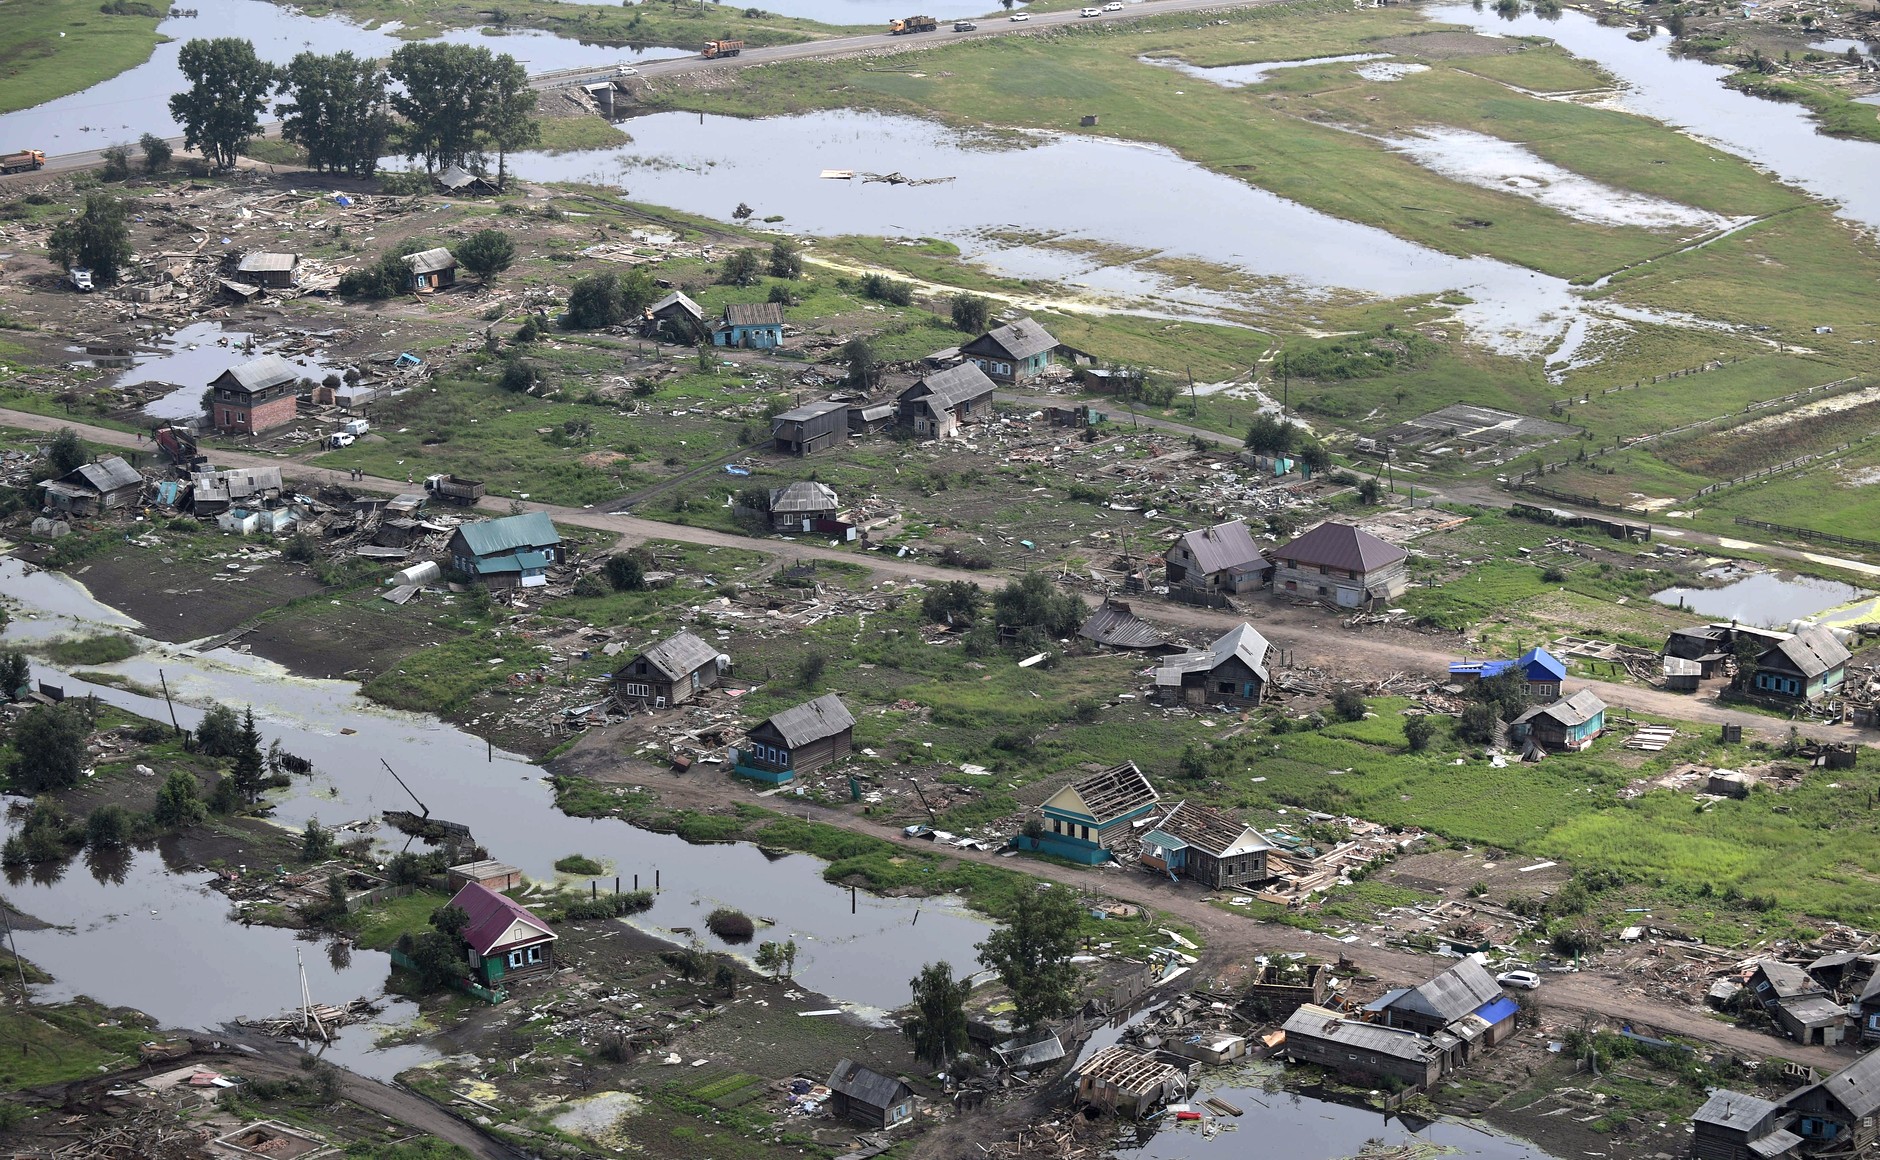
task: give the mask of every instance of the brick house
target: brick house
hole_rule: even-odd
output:
[[[292,423],[297,416],[297,386],[302,372],[277,354],[266,354],[228,369],[210,383],[212,394],[210,410],[211,425],[219,432],[226,434],[254,434]]]

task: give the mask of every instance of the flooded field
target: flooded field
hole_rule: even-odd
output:
[[[1266,62],[1251,64],[1202,67],[1174,57],[1140,57],[1141,62],[1155,66],[1172,68],[1187,75],[1227,88],[1239,88],[1263,82],[1278,70],[1353,62],[1364,62],[1388,59],[1389,53],[1361,53],[1290,61]]]
[[[540,769],[432,718],[380,709],[361,699],[350,682],[296,680],[268,662],[225,650],[202,656],[150,642],[147,653],[105,669],[154,688],[161,668],[188,729],[208,704],[253,705],[263,738],[313,762],[315,773],[271,797],[276,823],[297,830],[312,816],[329,825],[416,806],[379,763],[383,758],[437,816],[466,824],[491,853],[540,881],[554,882],[553,861],[576,851],[599,860],[628,887],[661,885],[656,906],[633,919],[637,926],[675,942],[688,941],[675,928],[691,930],[711,949],[750,955],[754,947],[725,945],[703,929],[703,915],[722,902],[771,921],[759,939],[795,938],[801,946],[796,977],[802,985],[859,1008],[883,1010],[907,1001],[907,983],[926,962],[948,960],[961,975],[973,969],[974,946],[990,928],[951,899],[855,897],[821,879],[822,862],[804,855],[771,856],[747,844],[696,846],[614,821],[570,818],[557,811]],[[270,1014],[280,1005],[273,976],[201,989],[203,947],[219,943],[228,962],[271,962],[284,953],[290,963],[278,984],[297,986],[291,970],[291,933],[227,923],[228,902],[183,877],[169,875],[155,855],[140,855],[127,867],[123,886],[96,884],[76,865],[59,882],[23,887],[14,897],[21,910],[68,930],[40,932],[23,952],[68,985],[109,1003],[126,1003],[190,1026],[208,1026],[237,1016]],[[25,576],[18,561],[0,559],[0,588],[20,611],[4,639],[125,625],[124,618],[93,602],[71,579],[44,573]],[[126,930],[164,920],[165,908],[201,929],[185,941],[194,951],[132,973],[117,970],[111,957],[96,958],[91,928]],[[69,694],[95,693],[101,700],[167,721],[163,700],[60,676]],[[334,976],[329,1001],[376,993],[386,960],[363,950],[352,957],[368,975]],[[380,832],[394,850],[407,844],[402,834]],[[145,1000],[175,990],[169,1006]]]
[[[225,330],[220,322],[198,322],[155,341],[153,350],[143,350],[132,354],[132,367],[116,378],[112,386],[174,385],[175,389],[150,401],[142,411],[153,418],[169,420],[190,419],[202,414],[200,400],[208,383],[232,367],[270,351],[278,344],[262,340],[254,333]],[[307,378],[318,381],[339,369],[307,357],[284,356],[289,363],[302,370]]]
[[[1762,165],[1781,178],[1840,205],[1841,217],[1880,229],[1880,185],[1872,181],[1876,166],[1880,164],[1880,145],[1822,136],[1804,106],[1763,100],[1724,87],[1721,82],[1730,69],[1672,55],[1670,35],[1661,33],[1641,42],[1629,39],[1627,27],[1602,25],[1584,13],[1569,8],[1555,21],[1528,14],[1507,21],[1490,9],[1479,11],[1466,4],[1437,4],[1423,9],[1431,20],[1464,25],[1485,36],[1534,36],[1555,42],[1574,55],[1596,63],[1625,84],[1619,100],[1625,109],[1685,130],[1709,144]]]
[[[831,112],[753,120],[670,112],[628,121],[634,144],[615,150],[560,155],[528,154],[511,158],[513,168],[534,178],[589,181],[624,189],[633,197],[730,221],[733,208],[747,201],[760,217],[780,213],[784,229],[800,233],[939,237],[959,244],[965,256],[1007,276],[1055,280],[1119,295],[1162,300],[1167,286],[1154,272],[1106,255],[1087,257],[1041,243],[1059,238],[1203,260],[1242,272],[1259,288],[1234,296],[1255,314],[1278,303],[1350,293],[1391,298],[1459,290],[1475,301],[1456,310],[1476,340],[1495,348],[1529,353],[1558,348],[1574,319],[1618,309],[1584,303],[1565,281],[1495,260],[1444,255],[1378,229],[1334,218],[1194,164],[1165,149],[1094,137],[1059,137],[1043,134],[967,135],[915,118],[854,112]],[[850,169],[948,180],[925,187],[820,179],[822,169]],[[1168,214],[1170,204],[1209,206],[1206,214]],[[1126,174],[1131,179],[1095,181],[1094,174]]]
[[[84,91],[0,117],[0,139],[21,142],[55,155],[135,141],[145,131],[168,137],[182,132],[168,111],[167,96],[186,87],[177,64],[182,45],[190,39],[234,36],[252,41],[260,58],[281,65],[300,52],[332,53],[347,50],[364,57],[383,58],[408,42],[394,35],[396,25],[371,30],[339,17],[313,16],[264,0],[191,0],[199,16],[166,18],[158,27],[165,38],[146,62]],[[436,39],[484,47],[517,57],[532,72],[581,67],[611,67],[621,61],[687,55],[692,49],[655,48],[643,50],[584,44],[542,32],[521,30],[494,37],[481,28],[456,30]]]
[[[1848,584],[1813,577],[1761,571],[1717,588],[1674,587],[1653,594],[1653,600],[1668,606],[1685,608],[1698,615],[1719,621],[1728,620],[1763,628],[1786,629],[1794,620],[1808,618],[1868,595],[1863,590]]]

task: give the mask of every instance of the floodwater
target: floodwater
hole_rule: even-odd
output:
[[[1803,106],[1759,99],[1724,87],[1721,82],[1730,69],[1672,55],[1669,34],[1658,34],[1645,41],[1629,40],[1627,26],[1605,27],[1584,13],[1568,8],[1554,21],[1528,14],[1506,21],[1489,9],[1478,13],[1468,4],[1437,4],[1423,10],[1431,20],[1463,25],[1490,36],[1531,36],[1553,41],[1574,55],[1596,63],[1625,84],[1619,102],[1628,110],[1674,126],[1720,149],[1755,162],[1784,180],[1838,204],[1840,217],[1880,229],[1880,184],[1872,179],[1880,160],[1880,145],[1822,136]]]
[[[1868,594],[1850,584],[1813,577],[1771,572],[1758,572],[1718,588],[1674,587],[1653,594],[1652,599],[1667,606],[1687,608],[1695,614],[1715,620],[1731,620],[1755,627],[1786,629],[1793,622],[1848,603]]]
[[[799,984],[867,1012],[905,1004],[910,981],[927,962],[946,960],[962,975],[973,971],[974,946],[991,928],[952,899],[852,896],[821,879],[822,862],[804,855],[770,856],[746,843],[697,846],[610,820],[573,819],[558,812],[540,769],[428,716],[382,710],[359,698],[351,682],[298,680],[260,659],[223,650],[203,655],[148,641],[148,651],[121,664],[100,667],[153,689],[166,677],[183,727],[192,727],[206,704],[253,705],[262,737],[314,763],[315,773],[272,796],[275,822],[297,830],[315,815],[328,826],[375,816],[386,809],[418,809],[380,762],[386,761],[437,816],[466,824],[496,858],[518,866],[537,881],[555,881],[552,862],[576,851],[603,861],[625,889],[661,887],[654,908],[631,921],[676,943],[688,940],[672,928],[691,928],[705,948],[750,956],[756,946],[729,947],[703,929],[704,914],[724,903],[767,921],[755,941],[797,939]],[[272,966],[284,956],[292,982],[290,934],[220,922],[230,903],[183,876],[165,874],[155,856],[138,856],[127,870],[124,902],[73,866],[58,885],[16,890],[14,905],[44,921],[67,927],[146,927],[146,937],[161,942],[148,919],[194,923],[199,931],[184,940],[195,951],[175,962],[155,958],[126,973],[123,958],[97,954],[98,940],[42,931],[22,951],[69,987],[188,1026],[209,1026],[241,1015],[269,1015],[284,1004]],[[125,627],[125,618],[92,601],[75,579],[24,572],[24,564],[0,559],[0,591],[35,618],[17,615],[4,638]],[[377,992],[387,966],[383,955],[355,950],[353,974],[322,976],[315,998],[334,1003]],[[105,685],[96,686],[35,666],[75,695],[94,692],[100,699],[158,720],[169,719],[164,700]],[[393,848],[423,848],[390,831],[380,831]]]
[[[1614,188],[1546,161],[1521,144],[1462,129],[1442,126],[1420,126],[1410,135],[1385,140],[1387,145],[1435,173],[1476,186],[1527,198],[1574,218],[1596,224],[1701,233],[1728,228],[1735,219],[1665,199]]]
[[[1142,1130],[1154,1132],[1145,1141],[1134,1127],[1122,1127],[1122,1140],[1109,1151],[1118,1160],[1235,1160],[1252,1155],[1285,1157],[1289,1160],[1336,1160],[1365,1153],[1368,1144],[1390,1149],[1418,1144],[1418,1154],[1445,1154],[1482,1160],[1552,1160],[1549,1154],[1527,1141],[1470,1124],[1448,1120],[1406,1122],[1367,1108],[1354,1107],[1268,1086],[1276,1065],[1257,1063],[1236,1067],[1200,1068],[1194,1099],[1216,1096],[1245,1111],[1241,1117],[1218,1116],[1206,1111],[1203,1123],[1227,1128],[1210,1137],[1203,1125],[1167,1123],[1162,1116]]]
[[[201,397],[208,384],[226,370],[270,351],[275,346],[248,332],[226,331],[220,322],[194,323],[154,342],[161,352],[139,351],[133,354],[133,366],[115,379],[113,386],[124,387],[142,384],[171,384],[175,389],[150,401],[143,409],[144,415],[167,420],[190,419],[202,414]],[[305,372],[305,377],[318,382],[338,368],[303,356],[286,356],[286,361]]]
[[[1265,81],[1275,72],[1280,70],[1352,62],[1362,62],[1388,59],[1388,53],[1362,53],[1300,60],[1203,67],[1175,57],[1138,57],[1143,63],[1175,69],[1187,75],[1229,88],[1245,87]]]
[[[159,24],[159,33],[171,39],[157,45],[148,61],[81,92],[0,117],[0,139],[15,143],[5,148],[35,148],[56,155],[136,141],[145,131],[168,137],[182,133],[168,111],[168,97],[186,87],[177,64],[182,45],[190,39],[232,36],[249,39],[262,59],[282,65],[302,51],[330,54],[346,49],[361,57],[383,58],[409,42],[394,35],[395,26],[368,29],[337,16],[312,16],[264,0],[189,0],[199,17],[170,17]],[[621,61],[687,55],[690,50],[659,48],[643,50],[591,45],[528,29],[494,37],[474,28],[455,30],[436,39],[479,46],[517,57],[532,72],[585,67],[611,67]]]
[[[1810,43],[1809,47],[1815,51],[1843,55],[1851,48],[1864,56],[1871,51],[1866,42],[1847,38],[1831,38],[1826,40]]]
[[[628,123],[635,142],[613,150],[557,155],[534,153],[511,158],[514,170],[536,179],[588,181],[625,189],[634,198],[727,220],[742,201],[760,217],[781,213],[785,229],[798,233],[937,237],[959,244],[965,257],[1004,275],[1095,287],[1094,271],[1102,269],[1103,290],[1160,297],[1165,284],[1138,266],[1031,243],[1027,236],[1112,244],[1231,267],[1273,293],[1310,299],[1347,291],[1390,298],[1461,290],[1475,302],[1456,311],[1475,339],[1497,349],[1531,352],[1554,348],[1576,316],[1617,309],[1584,303],[1563,280],[1491,259],[1444,255],[1372,227],[1341,220],[1191,163],[1167,149],[1092,136],[971,136],[910,117],[841,111],[752,120],[682,113],[654,114]],[[952,179],[921,186],[820,179],[823,168]],[[1169,213],[1170,206],[1207,206],[1207,214]]]

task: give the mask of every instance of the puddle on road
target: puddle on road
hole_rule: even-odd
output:
[[[1544,160],[1521,144],[1462,129],[1445,126],[1418,126],[1413,135],[1384,139],[1384,143],[1435,173],[1476,186],[1527,198],[1571,217],[1596,224],[1707,233],[1734,225],[1735,219],[1668,200],[1611,187]]]
[[[1653,594],[1651,599],[1663,605],[1685,608],[1698,615],[1717,621],[1729,620],[1756,627],[1786,629],[1795,620],[1813,617],[1820,613],[1862,598],[1868,593],[1852,585],[1814,577],[1762,571],[1718,588],[1673,587]]]
[[[145,405],[143,413],[154,418],[169,420],[192,419],[202,414],[201,397],[211,381],[228,369],[275,349],[280,344],[259,341],[252,332],[226,331],[220,322],[193,323],[152,343],[163,352],[135,351],[132,356],[133,366],[114,380],[112,385],[119,388],[148,384],[166,384],[175,388]],[[304,371],[304,377],[318,382],[339,368],[304,356],[284,356],[288,362]]]

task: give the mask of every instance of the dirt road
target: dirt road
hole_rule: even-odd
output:
[[[1332,610],[1315,605],[1254,598],[1240,614],[1166,602],[1139,602],[1138,611],[1197,635],[1216,635],[1246,620],[1254,624],[1279,647],[1292,650],[1294,663],[1321,667],[1358,678],[1401,672],[1440,677],[1452,660],[1461,659],[1468,642],[1443,635],[1386,627],[1349,628]],[[1011,575],[994,572],[973,573],[871,553],[863,554],[796,541],[751,537],[600,510],[521,502],[521,509],[544,512],[559,523],[617,534],[623,547],[651,540],[678,541],[784,556],[866,564],[880,577],[931,584],[968,579],[984,584],[1004,583]],[[1593,681],[1586,682],[1611,707],[1709,724],[1741,724],[1750,735],[1779,741],[1789,734],[1787,721],[1717,705],[1713,695],[1685,696],[1633,685]],[[312,465],[298,459],[217,450],[214,459],[227,467],[294,467],[301,477],[354,489],[394,494],[414,490],[414,483],[376,477],[351,480],[345,472]],[[91,442],[154,454],[154,446],[133,434],[52,417],[0,408],[5,423],[46,433],[70,426]],[[1874,743],[1853,726],[1797,723],[1801,734],[1813,740]],[[478,508],[494,515],[508,514],[518,501],[487,495]],[[1093,605],[1101,598],[1085,595]]]

